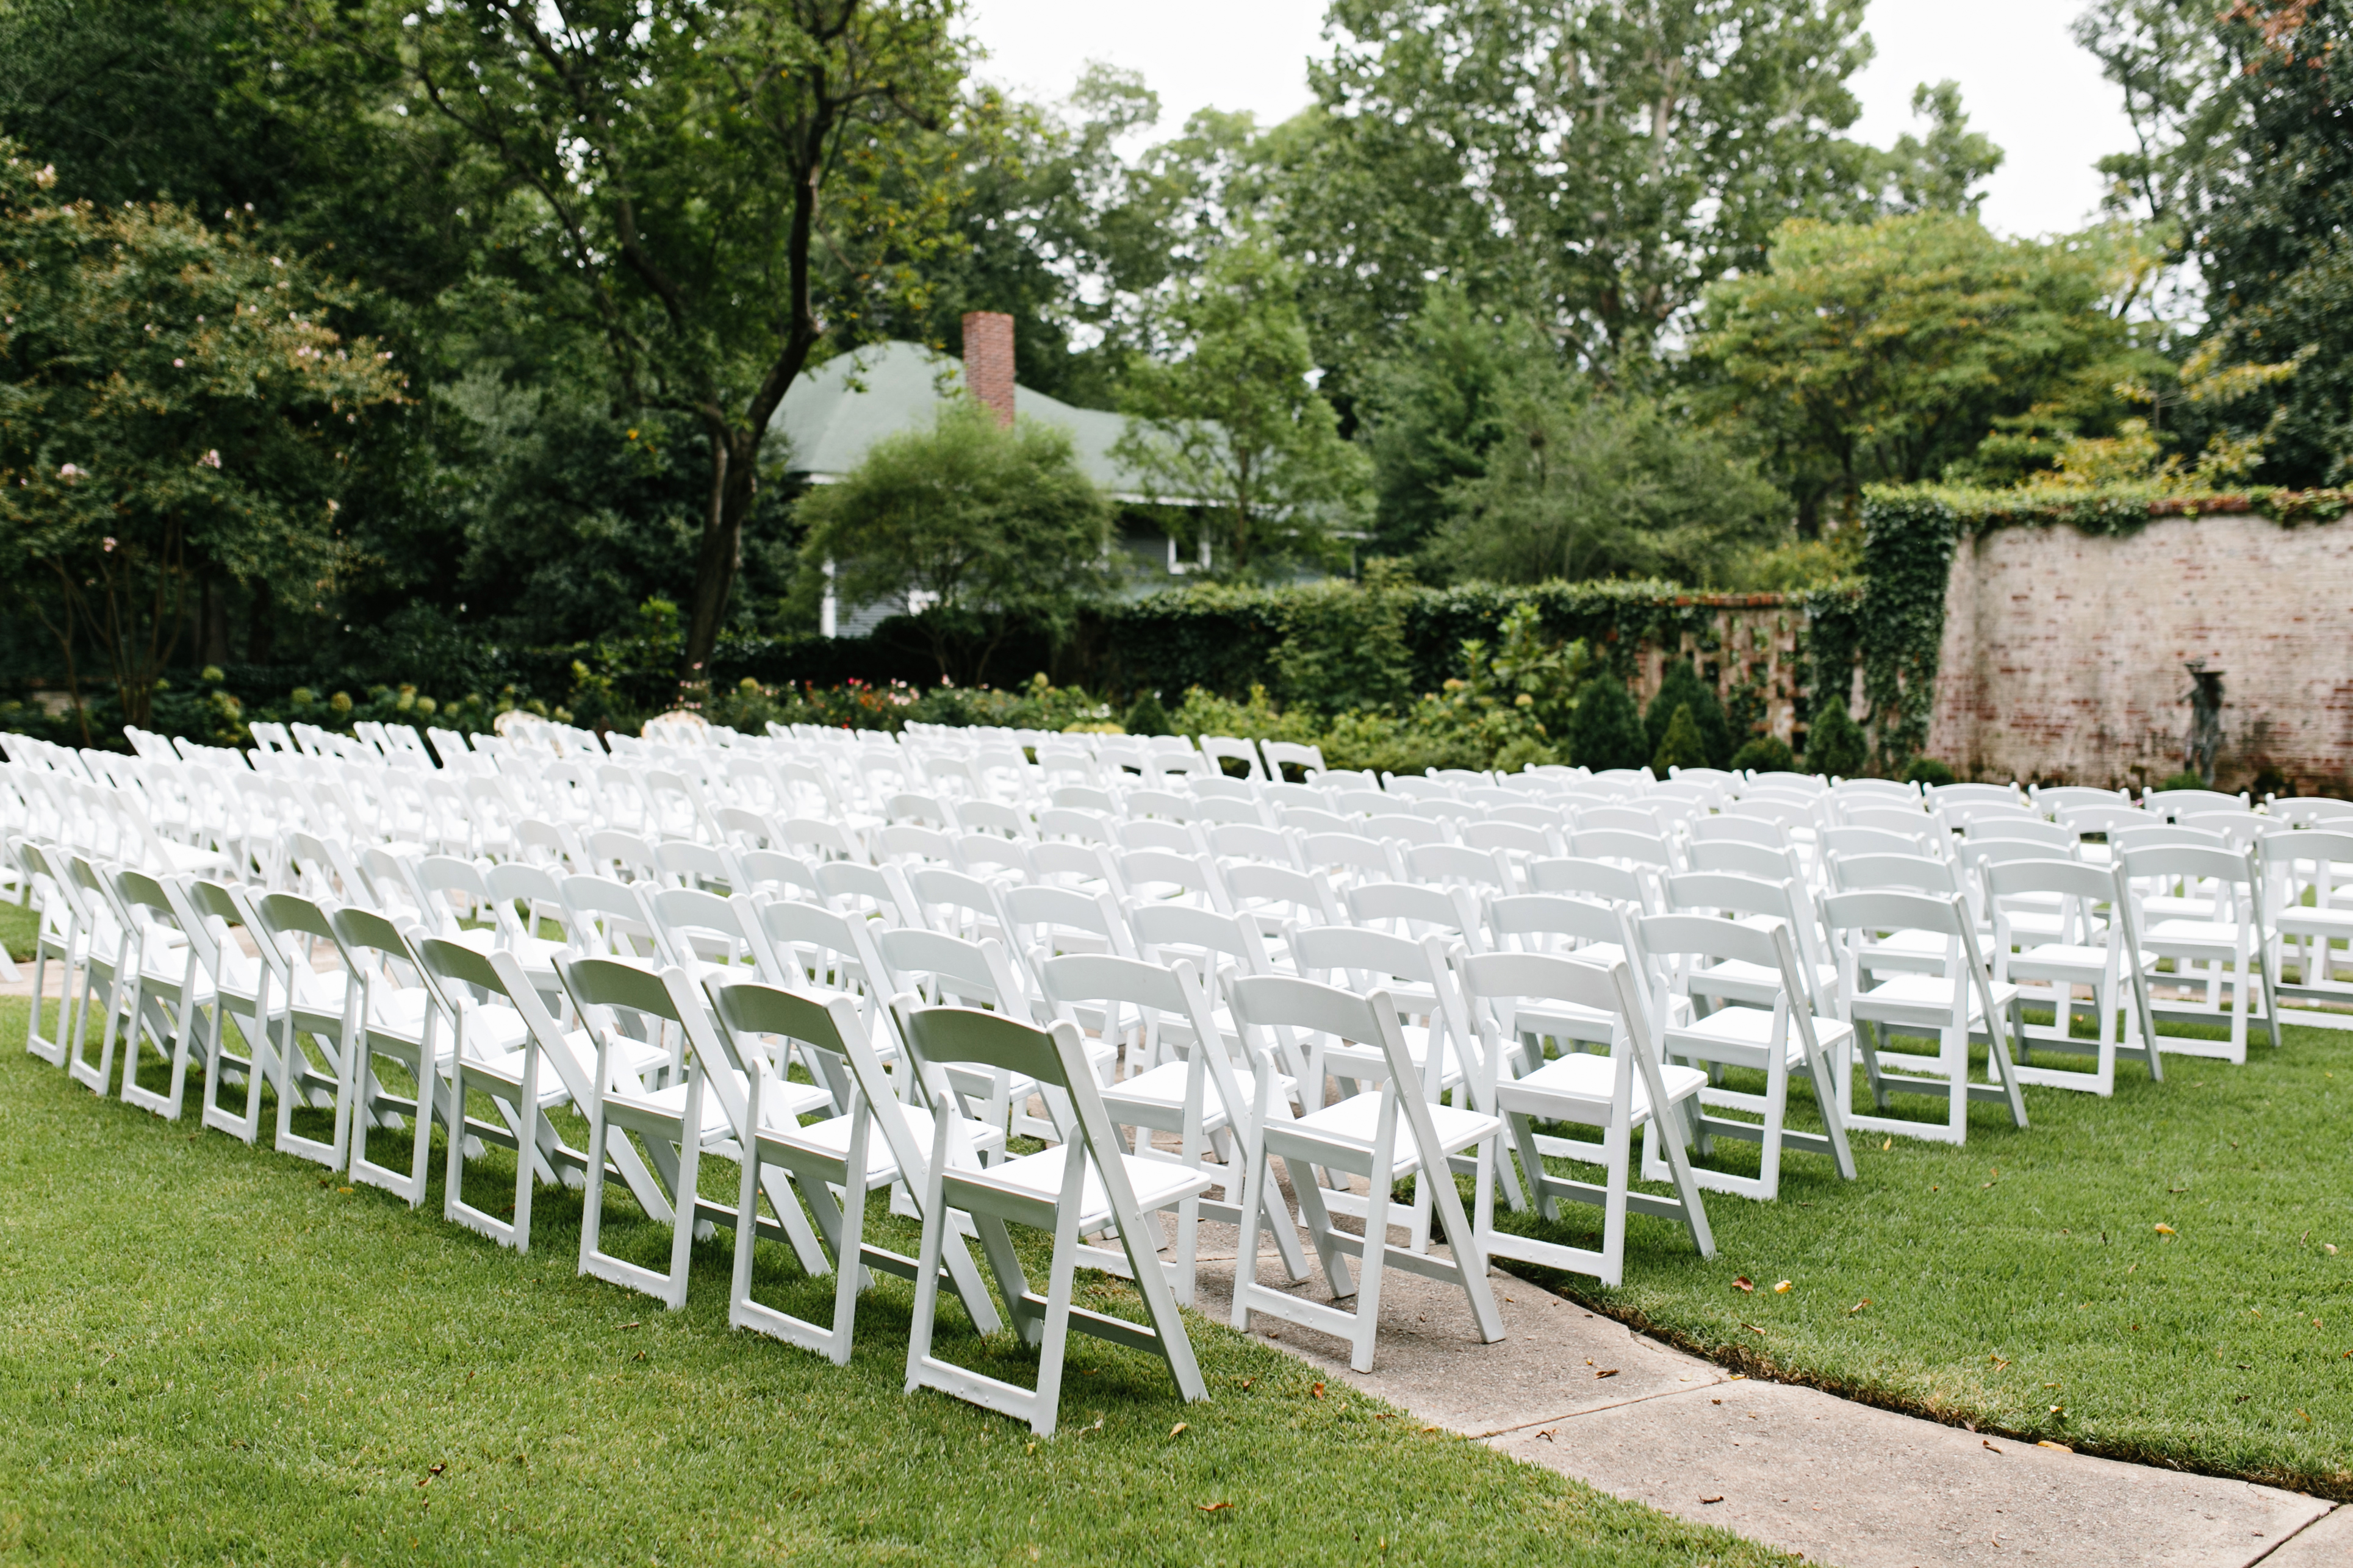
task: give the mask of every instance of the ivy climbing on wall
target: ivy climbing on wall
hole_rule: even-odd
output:
[[[1880,765],[1892,774],[1899,773],[1925,747],[1934,700],[1944,626],[1946,594],[1956,537],[1956,511],[1948,500],[1932,489],[1874,487],[1864,492],[1862,510],[1865,584],[1858,612],[1865,689]]]

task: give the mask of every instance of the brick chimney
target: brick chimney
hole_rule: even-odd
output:
[[[967,391],[996,412],[999,427],[1010,427],[1015,418],[1014,320],[1008,313],[976,311],[965,313],[962,318],[965,379]]]

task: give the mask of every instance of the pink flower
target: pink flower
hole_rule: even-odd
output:
[[[199,460],[200,464],[218,469],[222,467],[220,456],[217,449],[209,449]]]
[[[106,536],[103,541],[103,548],[106,552],[111,552],[116,548],[117,541],[113,536]]]
[[[185,366],[185,360],[180,358],[175,358],[173,362],[174,368],[181,368]]]
[[[70,481],[80,476],[85,472],[74,464],[69,462],[61,466],[58,471],[58,478]]]

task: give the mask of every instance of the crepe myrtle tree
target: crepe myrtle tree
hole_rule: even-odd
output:
[[[82,703],[77,647],[90,648],[115,688],[127,722],[148,722],[158,679],[179,648],[191,587],[208,574],[269,587],[283,600],[322,605],[354,557],[336,519],[353,444],[372,412],[402,402],[405,378],[388,353],[368,339],[343,340],[327,322],[350,302],[349,291],[246,226],[212,227],[172,205],[106,206],[51,200],[56,171],[0,141],[0,522],[14,594],[58,642],[78,711]]]

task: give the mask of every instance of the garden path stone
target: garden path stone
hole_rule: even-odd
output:
[[[1347,1369],[1345,1345],[1310,1328],[1259,1318],[1253,1329],[1329,1377],[1404,1407],[1430,1425],[1484,1440],[1499,1451],[1635,1500],[1841,1568],[1926,1568],[2024,1562],[2200,1568],[2306,1568],[2353,1562],[2353,1512],[2294,1492],[2043,1448],[1856,1404],[1810,1388],[1738,1378],[1496,1269],[1490,1274],[1508,1337],[1482,1346],[1459,1289],[1395,1271],[1385,1281],[1376,1370],[1361,1377]],[[1233,1277],[1234,1228],[1203,1226],[1197,1308],[1226,1321]],[[1328,1301],[1319,1273],[1293,1291]],[[1271,1249],[1263,1254],[1261,1279],[1275,1279]]]

